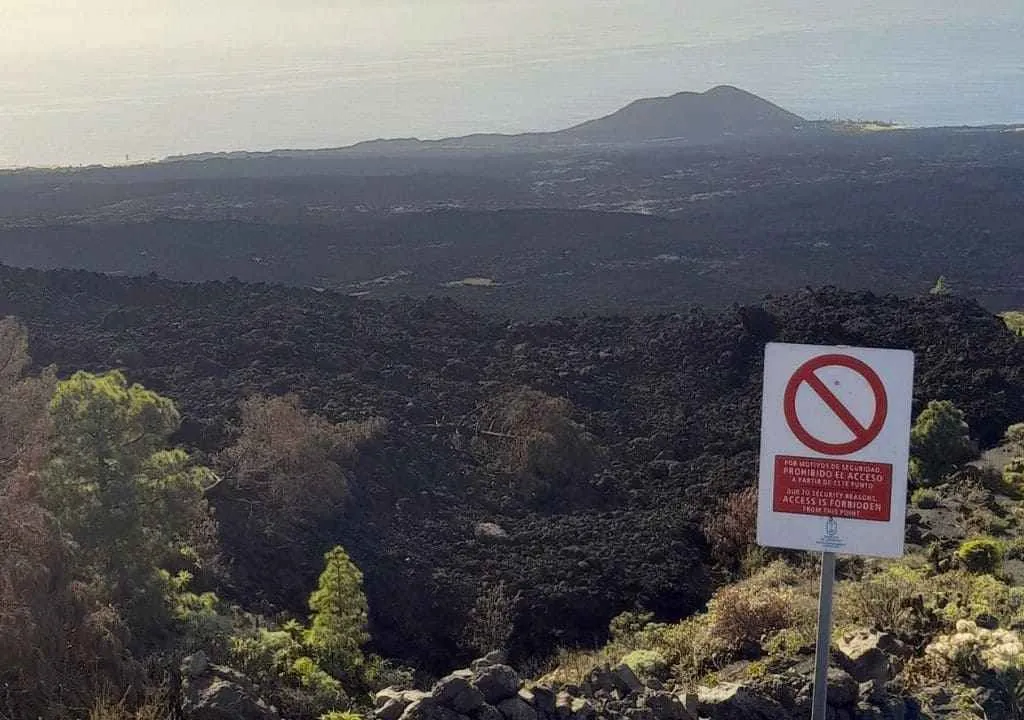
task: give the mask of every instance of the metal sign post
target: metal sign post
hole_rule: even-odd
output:
[[[817,634],[815,668],[813,683],[812,710],[811,720],[825,720],[827,708],[827,679],[829,666],[832,624],[833,592],[836,556],[833,552],[823,552],[821,556],[821,570]]]

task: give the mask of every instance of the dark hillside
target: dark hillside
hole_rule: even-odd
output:
[[[321,549],[340,540],[365,572],[375,641],[384,652],[444,668],[459,651],[454,642],[482,582],[499,578],[525,595],[516,633],[519,653],[550,649],[554,644],[587,641],[603,633],[611,616],[635,604],[675,617],[699,607],[710,589],[698,521],[719,496],[750,482],[755,472],[762,346],[769,339],[914,348],[917,353],[916,408],[932,398],[950,398],[962,407],[982,443],[992,443],[1007,425],[1024,417],[1024,356],[1021,344],[998,319],[975,304],[952,296],[897,297],[823,290],[768,299],[762,306],[707,313],[506,323],[483,318],[441,299],[362,302],[338,294],[234,282],[184,285],[161,280],[113,278],[82,272],[38,272],[0,268],[0,313],[21,316],[30,329],[34,359],[70,370],[120,367],[133,379],[178,400],[187,420],[180,439],[208,453],[228,442],[239,399],[249,393],[298,392],[309,407],[335,420],[383,416],[389,423],[385,439],[363,455],[350,483],[353,493],[344,515],[282,549],[260,545],[240,532],[242,508],[229,496],[215,497],[232,573],[230,593],[245,603],[302,609]],[[522,385],[571,400],[575,420],[590,434],[596,452],[592,471],[555,482],[542,493],[526,493],[474,451],[482,406],[502,392]],[[508,534],[503,540],[477,536],[478,522],[497,522]]]
[[[558,133],[567,137],[590,142],[619,143],[641,142],[658,139],[673,139],[699,144],[729,139],[793,133],[806,122],[803,118],[748,92],[729,86],[719,86],[702,93],[682,92],[668,97],[648,98],[638,100],[608,116],[586,122]]]
[[[0,263],[46,269],[68,267],[125,275],[157,274],[177,280],[239,280],[319,287],[377,298],[445,294],[474,309],[529,318],[591,312],[636,314],[683,310],[692,305],[723,307],[733,302],[754,302],[763,295],[822,285],[908,294],[925,291],[943,274],[955,290],[995,311],[1024,306],[1024,223],[1017,206],[1024,169],[978,168],[967,173],[944,167],[922,176],[899,175],[866,180],[826,179],[787,186],[765,178],[759,191],[719,196],[711,185],[708,196],[667,217],[578,210],[528,209],[493,211],[450,210],[418,213],[353,213],[331,223],[294,219],[293,209],[274,205],[273,219],[183,219],[163,217],[137,222],[83,222],[0,228]],[[489,278],[489,286],[460,285],[468,278]]]
[[[476,152],[398,156],[285,155],[200,159],[136,167],[0,173],[0,263],[44,269],[71,268],[125,275],[157,274],[177,281],[240,280],[322,288],[377,299],[447,295],[473,310],[528,319],[588,313],[637,314],[684,311],[695,305],[721,308],[811,286],[911,295],[927,291],[941,274],[955,291],[997,312],[1024,306],[1024,216],[1019,209],[1024,177],[1024,133],[992,129],[806,134],[743,139],[713,146],[674,145],[590,146],[588,150],[505,154]]]

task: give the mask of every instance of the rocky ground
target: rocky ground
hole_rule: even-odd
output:
[[[1018,190],[1024,179],[1022,132],[924,130],[807,137],[780,142],[740,143],[732,147],[682,148],[666,145],[515,154],[417,154],[407,157],[359,156],[214,158],[126,168],[0,173],[0,262],[24,267],[74,268],[129,275],[155,273],[180,281],[240,279],[324,288],[376,299],[446,294],[479,311],[528,319],[585,313],[677,312],[696,305],[718,308],[812,285],[912,294],[926,291],[941,274],[960,293],[997,312],[1024,306],[1024,249]],[[470,278],[487,278],[488,285],[462,283]]]
[[[62,371],[116,369],[179,402],[186,420],[179,439],[205,459],[231,441],[238,401],[251,393],[297,392],[307,406],[333,421],[383,417],[388,429],[381,441],[363,453],[349,481],[351,496],[344,512],[285,548],[262,544],[246,533],[241,508],[230,496],[215,498],[230,574],[220,592],[259,609],[290,608],[302,613],[323,550],[340,541],[365,572],[375,649],[440,672],[468,654],[459,637],[471,605],[488,583],[500,582],[521,595],[512,649],[515,658],[543,655],[560,645],[587,644],[606,635],[609,618],[638,604],[664,618],[679,618],[702,606],[711,590],[709,555],[699,523],[722,496],[753,481],[756,462],[762,347],[768,340],[910,348],[916,351],[915,411],[930,399],[951,399],[964,410],[973,433],[985,446],[995,443],[1007,425],[1024,417],[1024,369],[1019,343],[996,318],[973,303],[948,295],[905,298],[828,290],[804,292],[725,312],[504,323],[477,316],[445,300],[364,303],[338,294],[236,283],[185,285],[148,278],[113,278],[78,272],[34,272],[0,268],[0,312],[20,316],[30,329],[32,353],[39,364],[56,363]],[[491,463],[481,425],[488,401],[523,386],[569,401],[571,419],[594,451],[585,471],[548,476],[542,493]]]
[[[378,720],[799,720],[811,717],[811,686],[807,663],[753,682],[722,681],[713,686],[698,686],[688,689],[653,676],[641,679],[627,664],[595,666],[580,684],[562,685],[526,680],[495,651],[466,668],[452,672],[423,691],[392,686],[377,693],[372,717]],[[923,713],[918,699],[903,695],[889,682],[913,651],[891,635],[867,631],[846,637],[837,647],[828,677],[827,716],[836,720],[913,720],[934,716]],[[183,709],[189,720],[281,720],[276,710],[257,696],[249,681],[228,667],[210,665],[202,653],[188,657],[183,665]]]

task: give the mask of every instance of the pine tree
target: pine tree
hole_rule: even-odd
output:
[[[103,585],[114,607],[126,611],[129,625],[138,630],[155,621],[163,610],[165,582],[159,568],[175,566],[212,545],[216,531],[202,489],[215,481],[208,470],[193,464],[185,450],[166,448],[181,421],[172,401],[137,385],[129,385],[123,375],[114,371],[101,375],[79,372],[58,384],[50,405],[54,442],[42,483],[47,505],[77,546],[77,561],[84,575]]]
[[[937,295],[947,295],[951,292],[947,284],[945,276],[940,276],[930,291],[930,294]]]
[[[337,546],[325,554],[325,567],[319,578],[318,587],[309,598],[309,606],[313,613],[310,626],[305,635],[305,642],[315,654],[324,667],[336,675],[351,673],[362,665],[363,657],[361,648],[370,639],[366,629],[368,613],[367,601],[362,585],[363,575],[341,546]]]

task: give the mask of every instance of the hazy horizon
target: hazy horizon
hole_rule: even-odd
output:
[[[44,0],[29,5],[0,0],[0,166],[106,164],[143,161],[183,153],[339,146],[382,137],[435,138],[481,132],[551,131],[612,112],[636,98],[736,85],[808,118],[866,118],[923,126],[1024,122],[1024,69],[1019,50],[1024,31],[1024,5],[1018,0],[981,0],[969,6],[947,0],[862,0],[831,9],[809,0],[704,0],[700,2],[563,0],[557,7],[534,0],[437,0],[428,6],[409,0],[352,0],[340,7],[323,0],[226,0],[215,6],[189,0],[167,7],[156,0],[93,0],[86,9],[68,0]]]

